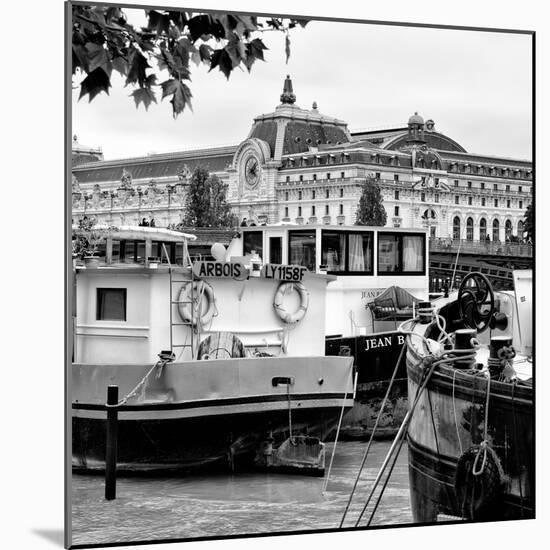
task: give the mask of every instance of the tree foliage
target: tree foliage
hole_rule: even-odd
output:
[[[184,215],[182,226],[187,227],[230,227],[236,224],[236,220],[229,205],[226,201],[226,195],[227,185],[222,182],[216,175],[210,175],[208,171],[202,167],[198,167],[192,174],[187,192]]]
[[[534,212],[532,204],[529,204],[526,209],[524,216],[524,232],[526,235],[526,239],[533,241],[535,236],[535,225]]]
[[[228,78],[234,69],[245,67],[249,72],[257,60],[264,61],[265,44],[257,35],[270,30],[285,32],[287,61],[290,54],[289,30],[297,25],[306,26],[307,20],[300,19],[269,18],[227,13],[197,13],[175,10],[145,10],[148,26],[138,29],[128,23],[126,13],[119,7],[73,5],[72,46],[72,74],[86,74],[80,85],[80,98],[88,95],[90,101],[102,92],[109,94],[113,69],[125,77],[125,85],[135,88],[131,94],[137,107],[142,104],[147,110],[151,103],[157,103],[157,90],[162,92],[161,99],[169,97],[174,117],[191,107],[192,94],[189,85],[191,78],[190,62],[207,65],[210,71],[217,68]]]
[[[383,204],[383,200],[378,183],[374,177],[368,177],[362,186],[362,193],[360,197],[356,214],[356,225],[377,226],[385,226],[387,218],[387,214]]]

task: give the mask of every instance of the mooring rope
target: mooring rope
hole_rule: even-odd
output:
[[[114,408],[119,407],[124,405],[132,398],[136,396],[145,384],[150,376],[158,366],[160,371],[157,374],[157,379],[162,372],[163,367],[166,365],[167,361],[161,360],[156,362],[145,375],[138,383],[126,396],[121,399],[115,404],[104,404],[108,408]]]
[[[356,489],[370,450],[372,442],[380,421],[381,417],[389,396],[395,378],[407,344],[403,344],[399,357],[393,370],[387,390],[381,405],[373,428],[364,454],[362,458],[361,464],[357,475],[340,523],[339,528],[342,528]]]
[[[335,439],[328,471],[323,488],[322,492],[325,493],[329,482],[332,467],[334,458],[339,436],[341,425],[343,418],[345,408],[345,404],[347,397],[348,393],[346,389],[338,423],[336,432]],[[351,370],[351,382],[353,385],[353,373],[354,375],[353,368]]]

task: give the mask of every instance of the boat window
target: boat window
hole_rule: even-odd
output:
[[[269,262],[272,264],[282,264],[282,237],[270,237],[269,241],[270,245],[270,255]]]
[[[379,233],[378,240],[378,273],[411,274],[424,274],[425,270],[425,236],[421,234],[417,235],[392,233]]]
[[[243,234],[243,249],[244,255],[251,255],[253,250],[263,259],[263,231],[244,231]]]
[[[321,256],[322,265],[329,273],[346,274],[351,274],[355,273],[368,274],[372,274],[373,256],[373,232],[326,231],[322,231],[321,247],[322,245]]]
[[[126,306],[127,288],[97,288],[96,320],[105,320],[126,321]]]
[[[111,247],[111,261],[114,262],[119,262],[121,259],[121,249],[120,242],[119,240],[115,240],[113,239]]]
[[[314,272],[315,270],[316,247],[315,242],[315,230],[310,231],[289,231],[289,263],[295,265],[300,265],[305,267],[309,270]]]
[[[332,231],[322,231],[321,249],[321,262],[323,266],[329,273],[336,272],[344,272],[346,269],[345,260],[346,262],[346,236],[344,232]]]

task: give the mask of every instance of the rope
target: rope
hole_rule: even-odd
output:
[[[478,476],[482,474],[485,468],[487,459],[487,448],[489,444],[488,437],[488,428],[489,408],[490,388],[491,382],[491,378],[488,374],[486,389],[487,387],[486,396],[485,410],[484,429],[484,438],[480,445],[480,446],[475,458],[472,469],[472,473],[474,476]],[[483,460],[482,464],[480,468],[477,467],[479,458],[483,451]]]
[[[406,348],[406,343],[402,347],[401,351],[391,376],[386,392],[377,416],[374,427],[369,438],[368,444],[362,459],[360,467],[357,475],[339,526],[339,528],[342,528],[356,489],[362,472],[368,456],[372,442],[386,404],[397,373],[398,368]]]
[[[382,476],[384,473],[389,462],[400,439],[408,427],[414,411],[421,395],[423,392],[433,372],[438,365],[438,361],[433,361],[428,370],[424,370],[424,379],[416,394],[412,405],[408,411],[390,448],[378,473],[365,504],[356,522],[355,527],[358,527],[361,520],[374,494]]]
[[[456,408],[455,397],[455,381],[457,369],[454,369],[453,372],[452,396],[453,411],[455,426],[457,438],[459,445],[460,449],[460,453],[462,456],[463,452],[463,448],[461,438],[460,438],[458,425]]]
[[[346,389],[338,423],[336,433],[335,440],[333,448],[330,462],[328,471],[323,488],[322,492],[325,493],[327,488],[333,463],[341,426],[345,408],[345,402],[347,398],[348,393]],[[353,369],[351,369],[351,382],[353,382]]]
[[[289,428],[289,439],[292,444],[292,416],[291,407],[290,388],[290,384],[287,384],[287,392],[288,408]]]
[[[159,366],[159,371],[157,374],[157,378],[159,378],[162,372],[163,367],[166,365],[167,361],[161,360],[154,364],[150,369],[140,381],[126,396],[121,399],[115,404],[106,404],[105,406],[108,408],[114,408],[119,407],[124,405],[132,398],[136,396],[145,384],[149,377],[154,371]]]

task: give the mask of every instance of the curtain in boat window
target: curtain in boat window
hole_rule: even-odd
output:
[[[423,237],[417,236],[407,236],[403,235],[403,272],[419,272],[423,271],[424,258],[423,255]]]
[[[372,266],[371,262],[372,258],[372,234],[367,233],[365,234],[349,234],[349,271],[357,272],[372,271]]]
[[[338,272],[345,271],[346,247],[346,242],[345,233],[334,231],[322,231],[322,239],[321,262],[326,268],[328,272]]]

